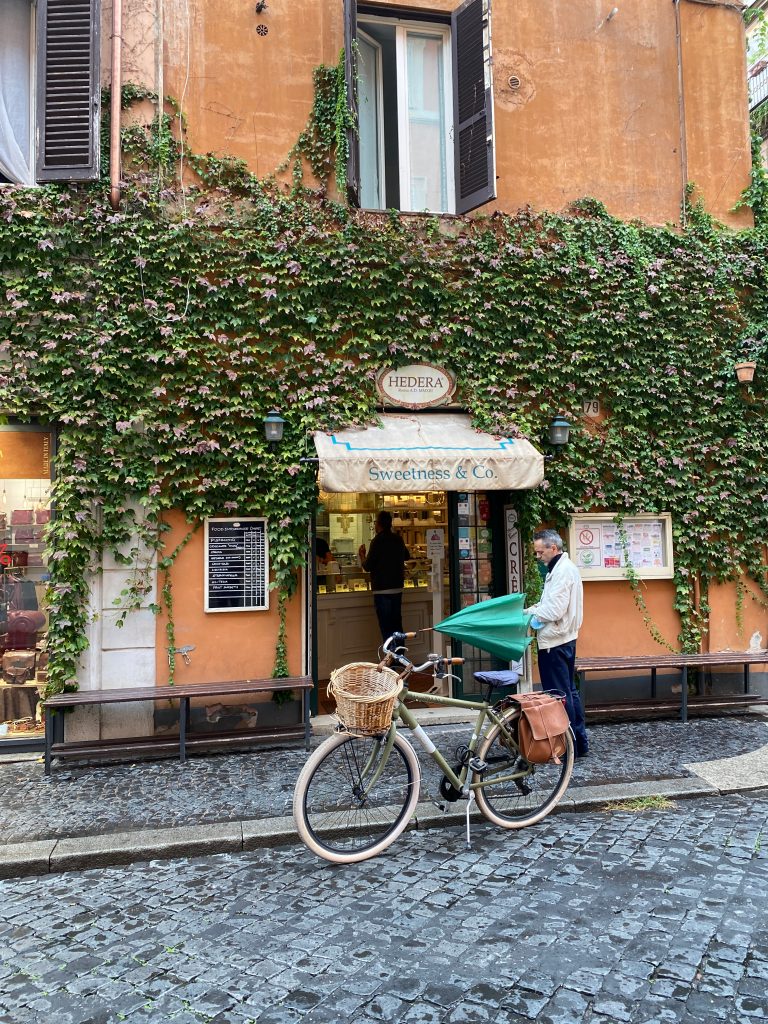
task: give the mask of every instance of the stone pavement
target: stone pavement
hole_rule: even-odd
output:
[[[511,834],[484,824],[473,829],[473,849],[466,851],[462,828],[406,832],[384,855],[359,865],[333,867],[296,846],[77,872],[62,876],[0,880],[0,1024],[381,1024],[758,1024],[768,1016],[768,790],[681,801],[672,809],[643,812],[603,811],[552,815],[536,826]]]
[[[0,764],[0,876],[41,873],[152,858],[247,849],[297,840],[290,815],[294,783],[307,755],[301,745],[254,752],[193,757],[184,766],[176,760],[56,768],[47,779],[39,759]],[[597,806],[610,800],[648,794],[691,796],[768,787],[768,716],[757,713],[678,721],[650,721],[592,725],[590,757],[576,762],[573,778],[560,810]],[[430,826],[452,820],[462,813],[463,804],[454,805],[457,813],[443,816],[427,802],[436,795],[441,774],[417,746],[424,772],[420,826]],[[429,735],[447,753],[468,738],[468,724],[428,726]]]

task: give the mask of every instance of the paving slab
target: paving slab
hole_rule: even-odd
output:
[[[702,779],[708,781],[723,793],[735,792],[747,788],[757,789],[768,786],[768,744],[743,755],[704,762],[691,763],[684,766]]]

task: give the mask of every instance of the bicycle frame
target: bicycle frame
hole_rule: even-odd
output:
[[[458,776],[441,752],[429,738],[413,714],[401,701],[394,707],[392,724],[387,734],[382,756],[378,760],[378,765],[372,777],[368,777],[376,752],[372,753],[361,774],[366,781],[366,792],[376,784],[391,754],[399,720],[413,733],[420,744],[429,754],[454,788],[465,794],[489,784],[525,778],[530,772],[530,767],[516,772],[501,775],[497,772],[484,772],[484,778],[478,782],[466,784],[470,768],[469,764],[465,764]],[[408,692],[408,698],[423,703],[478,710],[477,716],[468,748],[472,756],[485,731],[484,727],[487,720],[505,729],[502,719],[492,706],[485,702],[474,702],[434,695]]]

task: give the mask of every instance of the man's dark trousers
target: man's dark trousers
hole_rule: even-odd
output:
[[[575,685],[575,662],[576,642],[572,641],[546,650],[538,650],[538,663],[542,689],[546,691],[555,691],[565,696],[565,705],[574,735],[576,756],[580,756],[588,752],[589,744],[585,724],[585,719],[580,697]]]
[[[383,640],[388,639],[394,632],[403,632],[402,617],[402,592],[391,594],[374,594],[374,604]]]

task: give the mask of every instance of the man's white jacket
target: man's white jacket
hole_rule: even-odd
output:
[[[546,650],[577,639],[583,618],[583,587],[579,571],[565,551],[558,559],[555,565],[545,578],[541,600],[536,604],[526,610],[544,624],[537,632],[537,643],[539,648]]]

